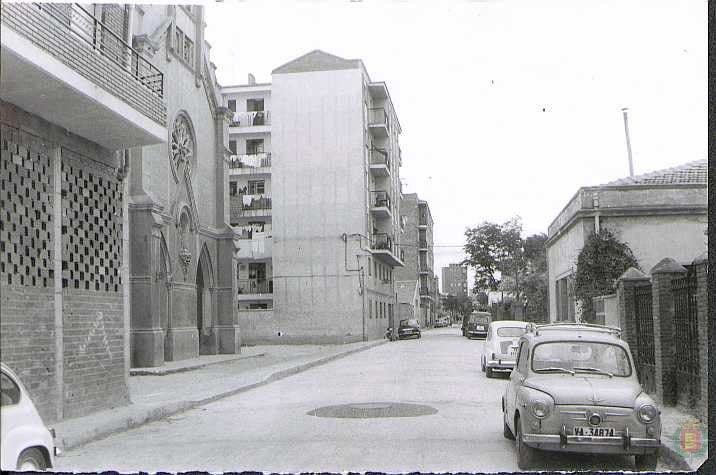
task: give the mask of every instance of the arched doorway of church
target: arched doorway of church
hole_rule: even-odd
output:
[[[169,325],[169,298],[168,281],[170,269],[168,263],[168,253],[165,242],[162,236],[160,243],[160,247],[159,276],[157,284],[157,290],[159,303],[160,321],[160,326],[162,330],[164,339],[164,360],[167,361],[171,360],[171,354],[168,335]]]
[[[199,338],[199,354],[215,354],[215,346],[213,340],[213,329],[210,287],[211,287],[211,279],[210,266],[207,253],[203,249],[198,262],[196,276],[196,319]]]

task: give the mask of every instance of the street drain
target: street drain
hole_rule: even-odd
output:
[[[376,418],[399,417],[416,417],[435,414],[438,412],[435,408],[425,405],[404,403],[384,402],[373,402],[369,403],[359,403],[329,406],[322,407],[308,412],[307,415],[332,418]]]

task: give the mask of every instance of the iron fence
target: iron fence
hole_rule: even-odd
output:
[[[634,287],[634,308],[636,340],[636,347],[633,353],[640,383],[646,392],[653,394],[656,390],[656,370],[655,361],[654,328],[652,314],[652,290],[651,286]]]
[[[273,293],[273,283],[272,279],[238,279],[238,294],[258,294]]]
[[[672,288],[674,304],[674,369],[677,400],[685,400],[690,407],[694,407],[700,396],[699,336],[698,329],[696,294],[697,282],[692,268],[684,277],[672,279]]]

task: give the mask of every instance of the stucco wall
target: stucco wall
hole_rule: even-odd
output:
[[[359,295],[359,281],[357,273],[346,269],[346,246],[349,269],[358,269],[356,254],[364,254],[357,239],[349,238],[345,244],[341,234],[366,234],[364,197],[365,183],[361,86],[362,77],[359,70],[332,71],[274,75],[272,83],[272,154],[275,158],[272,165],[274,264],[274,317],[276,328],[281,328],[283,341],[336,342],[360,340],[363,336],[363,295]],[[371,329],[366,322],[366,333],[377,333],[377,326]]]

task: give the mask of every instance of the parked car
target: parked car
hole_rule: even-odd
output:
[[[2,470],[38,471],[52,468],[54,464],[54,456],[58,454],[54,442],[54,431],[46,428],[27,391],[18,378],[5,364],[0,363],[0,465]]]
[[[487,329],[491,319],[491,314],[488,312],[477,312],[477,311],[463,318],[462,332],[464,337],[465,336],[470,339],[474,337],[481,337],[485,338],[487,335]]]
[[[398,339],[413,338],[421,338],[421,332],[419,322],[415,319],[404,319],[399,322],[398,333]]]
[[[517,321],[506,320],[502,321],[494,321],[489,324],[486,338],[481,359],[481,368],[488,378],[492,377],[494,371],[512,371],[515,365],[519,339],[525,332],[528,323],[523,321]]]
[[[437,328],[447,327],[450,326],[450,321],[448,317],[441,316],[436,319],[434,326]]]
[[[655,470],[661,434],[660,410],[652,398],[644,392],[638,380],[633,359],[628,344],[620,339],[618,329],[596,325],[578,324],[552,324],[539,326],[529,325],[528,330],[520,339],[516,366],[507,385],[502,401],[504,437],[516,439],[519,467],[524,470],[533,466],[537,449],[553,451],[634,455],[637,470]]]

